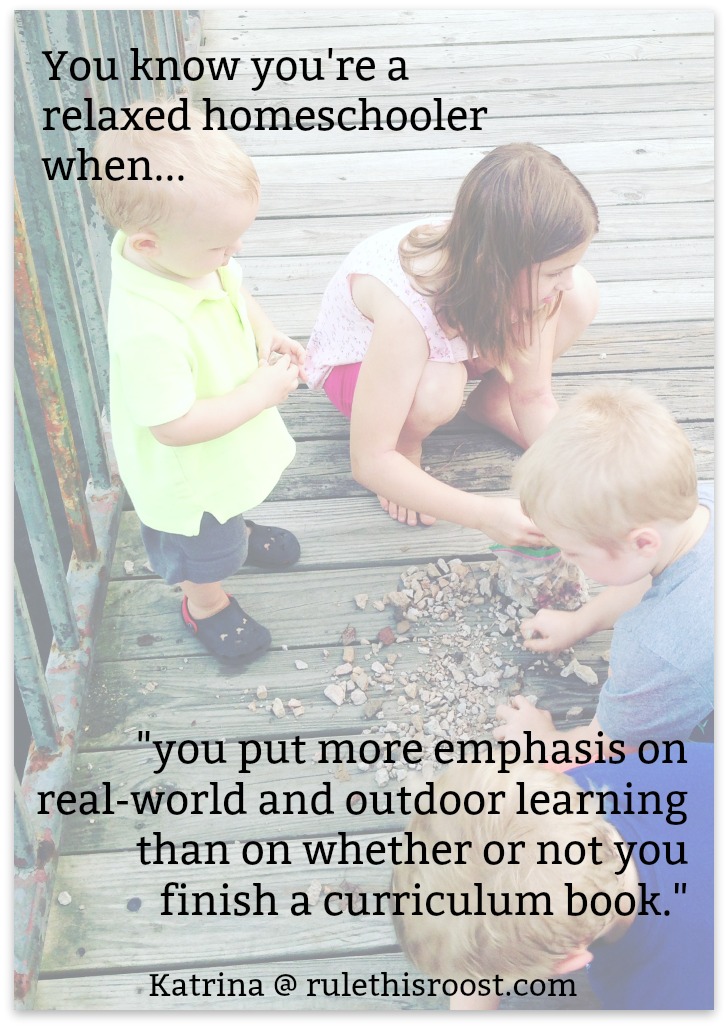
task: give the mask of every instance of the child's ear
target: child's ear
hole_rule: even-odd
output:
[[[135,252],[140,253],[147,256],[155,252],[159,248],[158,240],[155,233],[141,231],[127,236],[127,242]]]
[[[580,970],[592,961],[593,957],[592,953],[584,947],[573,951],[554,966],[553,971],[556,974],[566,974]]]
[[[658,531],[651,526],[645,526],[629,532],[628,541],[642,556],[651,556],[659,551],[662,544],[662,540]]]

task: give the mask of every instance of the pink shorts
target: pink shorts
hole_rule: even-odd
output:
[[[356,387],[361,366],[361,362],[334,366],[323,383],[323,388],[330,400],[338,410],[350,419],[354,393]],[[485,373],[493,369],[489,364],[485,370],[479,365],[477,360],[470,360],[465,362],[469,380],[480,380]]]
[[[354,394],[361,366],[361,362],[350,364],[340,365],[332,368],[324,382],[323,388],[330,400],[338,410],[350,419]]]

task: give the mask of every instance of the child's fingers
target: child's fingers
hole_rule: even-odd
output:
[[[531,652],[540,653],[544,653],[552,651],[554,648],[553,643],[550,642],[548,638],[536,637],[529,638],[524,638],[523,647]]]

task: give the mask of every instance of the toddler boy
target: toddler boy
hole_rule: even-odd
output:
[[[594,721],[588,726],[557,733],[549,714],[519,697],[495,711],[506,723],[493,732],[497,739],[513,739],[528,730],[543,740],[614,739],[632,746],[645,739],[712,738],[713,684],[713,484],[697,484],[694,457],[690,444],[668,411],[644,390],[636,387],[599,387],[585,391],[564,405],[546,431],[518,461],[513,480],[524,510],[553,544],[591,579],[608,587],[577,611],[542,610],[521,624],[525,647],[535,652],[560,651],[597,631],[614,627],[609,675],[601,691]]]
[[[504,995],[557,997],[559,1009],[592,1007],[594,996],[603,1009],[712,1009],[713,998],[713,745],[684,743],[685,762],[644,764],[635,753],[618,762],[598,763],[562,774],[530,765],[514,765],[506,775],[481,764],[454,765],[435,782],[435,813],[413,815],[406,829],[431,852],[437,840],[472,844],[460,850],[459,863],[398,864],[393,870],[393,921],[401,947],[418,969],[432,976],[460,984],[450,1003],[452,1009],[496,1009]],[[454,795],[464,799],[469,793],[493,796],[497,805],[480,814],[466,814],[464,803],[455,811]],[[570,976],[586,968],[592,996],[579,995],[585,988]],[[683,842],[685,862],[679,863],[679,842]],[[429,910],[424,898],[434,896]]]
[[[295,446],[276,408],[298,384],[304,352],[300,345],[277,330],[242,285],[239,267],[232,260],[258,211],[259,181],[252,162],[224,132],[203,130],[203,117],[189,109],[187,130],[174,131],[167,120],[163,128],[101,132],[94,151],[103,169],[111,158],[145,158],[152,180],[107,177],[92,184],[101,213],[118,230],[112,245],[112,285],[109,305],[110,399],[112,436],[121,476],[142,523],[142,535],[151,567],[169,583],[182,585],[182,621],[208,650],[223,661],[248,662],[270,646],[270,632],[248,615],[221,584],[244,563],[279,570],[297,561],[300,551],[296,537],[286,530],[256,525],[242,514],[265,499],[295,454]]]

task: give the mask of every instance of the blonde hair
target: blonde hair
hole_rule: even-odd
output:
[[[529,345],[521,319],[512,319],[516,286],[520,273],[589,242],[600,227],[597,208],[591,196],[579,179],[553,154],[531,143],[513,143],[494,148],[469,172],[460,187],[451,219],[441,230],[421,225],[410,232],[400,247],[400,261],[409,274],[418,255],[442,254],[445,263],[433,272],[434,286],[424,277],[412,276],[419,291],[433,298],[435,313],[469,343],[472,352],[491,359],[503,374],[509,360]],[[534,314],[536,297],[529,296],[529,318]],[[555,315],[561,300],[561,293],[548,316]]]
[[[698,503],[695,461],[691,445],[669,411],[645,390],[634,386],[588,388],[564,405],[540,438],[529,448],[516,465],[513,481],[524,511],[539,525],[554,526],[576,533],[591,544],[610,549],[624,541],[632,530],[657,521],[685,522],[694,512]]]
[[[493,914],[453,916],[447,909],[443,915],[413,914],[413,901],[397,897],[401,914],[391,915],[399,943],[413,964],[425,974],[457,980],[501,977],[507,987],[519,978],[529,979],[551,975],[560,961],[589,944],[610,925],[615,915],[594,915],[589,905],[582,916],[569,915],[566,882],[590,897],[596,892],[607,893],[612,899],[626,887],[617,872],[622,864],[615,846],[615,832],[587,797],[582,800],[578,786],[569,776],[527,765],[515,766],[508,775],[498,774],[495,768],[469,764],[451,766],[435,784],[435,797],[449,789],[462,796],[471,791],[503,790],[506,798],[498,799],[498,813],[470,815],[461,810],[455,814],[413,815],[406,830],[426,844],[429,850],[437,841],[471,841],[472,847],[463,850],[464,863],[443,865],[433,863],[395,865],[391,887],[394,893],[411,892],[418,882],[420,894],[437,893],[455,894],[459,908],[465,895],[470,897],[471,909],[476,908],[478,883],[487,893],[494,893],[498,910],[509,896],[512,910],[517,909],[519,893],[547,893],[552,915],[545,915],[541,904],[538,914]],[[571,809],[585,808],[585,814],[545,814],[519,813],[519,781],[527,798],[539,790],[551,796],[558,792],[571,794]],[[541,856],[539,843],[557,842],[561,854],[569,843],[580,842],[586,849],[594,838],[599,842],[599,865],[594,864],[589,853],[580,865],[537,863]],[[484,848],[491,842],[505,844],[505,858],[494,867],[483,858]],[[525,843],[516,852],[517,863],[509,863],[509,842]]]
[[[121,158],[125,163],[138,157],[149,161],[151,180],[144,180],[136,165],[137,177],[118,180],[106,177],[90,182],[101,213],[112,226],[130,232],[159,226],[188,213],[215,192],[228,197],[240,196],[255,201],[259,195],[259,180],[252,161],[223,130],[205,128],[205,119],[199,111],[187,104],[186,128],[175,130],[169,126],[169,113],[176,108],[181,110],[179,99],[157,103],[145,102],[134,106],[142,112],[137,121],[144,124],[144,113],[151,108],[162,109],[166,117],[160,131],[145,128],[130,130],[112,129],[101,132],[94,147],[94,155],[99,162],[101,176],[109,158]]]

